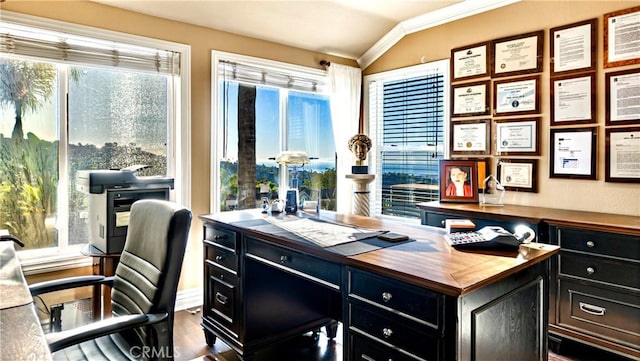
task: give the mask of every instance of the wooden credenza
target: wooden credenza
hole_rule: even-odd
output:
[[[430,202],[420,204],[422,224],[441,227],[445,218],[467,218],[473,220],[477,226],[500,225],[511,231],[518,223],[523,223],[536,230],[539,242],[561,246],[561,251],[551,259],[549,324],[550,338],[560,353],[563,339],[574,340],[634,359],[640,359],[640,217],[631,216],[512,205],[484,207],[478,204],[462,204]]]
[[[458,251],[448,245],[437,228],[402,224],[361,216],[345,216],[325,211],[320,218],[314,215],[264,215],[258,209],[199,216],[204,225],[204,258],[205,270],[203,326],[207,343],[212,345],[217,337],[236,351],[243,360],[251,360],[255,354],[281,340],[326,326],[330,337],[334,336],[337,322],[344,323],[343,360],[452,360],[497,359],[547,360],[549,258],[560,249],[556,246],[537,244],[522,246],[517,252]],[[376,243],[380,248],[348,253],[323,248],[289,231],[278,230],[277,222],[292,219],[322,220],[326,225],[346,225],[362,230],[385,230],[409,235],[412,241],[396,244]],[[267,218],[273,226],[265,226]]]

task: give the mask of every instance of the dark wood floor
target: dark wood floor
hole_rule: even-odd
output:
[[[240,361],[231,349],[218,339],[211,349],[206,344],[201,325],[201,313],[199,308],[177,312],[175,316],[174,337],[175,355],[177,361],[187,361],[191,360],[206,361]],[[340,326],[336,340],[329,340],[326,336],[324,328],[316,341],[310,333],[276,345],[271,349],[256,354],[256,361],[342,361],[342,335]],[[585,346],[576,344],[569,344],[563,343],[562,355],[550,352],[548,361],[621,361],[626,359]]]

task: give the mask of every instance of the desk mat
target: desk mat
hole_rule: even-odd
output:
[[[233,222],[232,225],[250,228],[260,232],[279,236],[317,246],[332,252],[346,256],[350,256],[412,241],[411,239],[399,242],[391,242],[379,239],[377,236],[384,234],[385,230],[374,230],[347,226],[321,220],[289,216],[291,217],[271,218]]]

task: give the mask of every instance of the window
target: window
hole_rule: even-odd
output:
[[[213,98],[218,106],[213,109],[213,138],[218,140],[214,146],[212,192],[212,209],[223,210],[260,207],[264,201],[271,202],[275,199],[285,199],[286,189],[298,189],[300,206],[314,207],[319,200],[322,209],[335,209],[336,172],[335,155],[328,96],[324,92],[326,79],[324,72],[283,63],[226,53],[213,52],[214,63]],[[278,164],[279,157],[284,152],[303,153],[309,160],[295,164]]]
[[[414,204],[438,199],[438,162],[445,157],[446,141],[448,98],[447,92],[448,76],[448,60],[404,68],[365,77],[366,100],[370,133],[376,153],[372,155],[372,164],[375,164],[377,177],[372,189],[373,198],[372,215],[384,215],[411,218],[419,218],[419,210]]]
[[[0,76],[3,80],[0,86],[0,227],[21,238],[27,247],[21,252],[21,259],[40,263],[67,254],[78,254],[78,246],[88,243],[88,195],[76,191],[75,178],[77,170],[116,169],[141,164],[151,166],[138,174],[142,176],[169,176],[175,178],[175,190],[171,198],[184,204],[188,201],[183,175],[189,162],[180,147],[188,133],[182,126],[182,119],[189,114],[177,111],[183,101],[180,89],[187,84],[181,79],[180,61],[188,57],[188,49],[182,46],[107,32],[14,14],[3,14],[0,30],[3,36],[0,42]]]

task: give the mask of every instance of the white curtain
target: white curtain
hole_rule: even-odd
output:
[[[348,140],[359,131],[359,121],[362,75],[361,69],[333,63],[329,67],[328,73],[329,77],[331,113],[333,130],[337,156],[337,213],[351,214],[353,193],[352,182],[345,177],[351,172],[351,167],[354,163],[353,156],[348,147]]]

